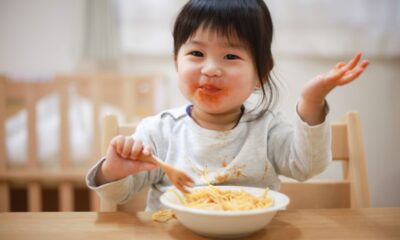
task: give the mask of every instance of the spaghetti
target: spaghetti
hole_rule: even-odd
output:
[[[219,188],[215,186],[210,185],[206,188],[198,189],[188,194],[184,194],[184,198],[180,198],[183,205],[187,207],[193,208],[210,210],[229,211],[233,211],[250,210],[260,208],[265,208],[269,207],[273,204],[273,200],[268,195],[268,188],[259,198],[243,190],[226,190]]]
[[[257,197],[243,190],[225,190],[212,185],[209,185],[208,187],[195,190],[190,193],[184,194],[182,195],[173,190],[181,203],[186,207],[206,210],[229,211],[240,211],[271,207],[273,203],[273,199],[268,194],[268,187],[261,196]],[[174,217],[174,214],[172,210],[166,209],[168,210],[163,210],[153,213],[152,217],[154,221],[161,222],[165,222]]]
[[[152,216],[153,221],[159,222],[162,223],[166,222],[171,219],[175,217],[175,216],[174,212],[170,209],[164,209],[153,213]]]

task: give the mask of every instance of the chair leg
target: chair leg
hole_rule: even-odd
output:
[[[99,198],[95,191],[91,190],[90,191],[90,211],[99,211]]]
[[[0,185],[0,212],[9,212],[10,210],[10,189],[7,183],[3,182],[1,182]]]
[[[60,211],[73,211],[74,209],[74,187],[72,183],[66,182],[64,182],[60,184],[59,189],[59,207]]]
[[[38,212],[42,211],[42,206],[41,201],[42,203],[42,197],[41,186],[39,183],[35,182],[31,182],[29,183],[28,184],[28,211],[33,212]]]

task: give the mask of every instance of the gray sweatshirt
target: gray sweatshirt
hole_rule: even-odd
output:
[[[312,127],[302,121],[298,114],[294,126],[285,121],[280,113],[268,112],[256,120],[248,121],[254,118],[253,113],[245,111],[237,126],[230,131],[217,131],[205,129],[196,124],[186,111],[186,106],[165,111],[157,115],[143,119],[133,135],[135,139],[139,139],[152,147],[153,153],[163,160],[186,172],[194,181],[196,185],[205,185],[209,183],[217,185],[232,185],[251,186],[264,188],[268,187],[273,190],[279,190],[280,181],[277,175],[281,175],[303,181],[323,171],[331,161],[331,138],[330,125],[326,120],[321,124]],[[89,188],[94,189],[100,197],[118,203],[124,203],[135,193],[150,185],[146,211],[154,211],[160,208],[159,196],[172,186],[170,181],[160,168],[131,175],[117,181],[98,186],[94,179],[98,169],[104,159],[102,159],[88,171],[86,180]]]

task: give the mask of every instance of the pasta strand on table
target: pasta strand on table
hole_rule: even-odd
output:
[[[153,213],[152,216],[153,221],[159,222],[163,223],[166,222],[172,218],[176,217],[175,216],[174,212],[170,209],[164,209]]]

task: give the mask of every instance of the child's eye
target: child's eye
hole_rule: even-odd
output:
[[[191,50],[190,55],[197,57],[202,57],[203,55],[203,53],[199,51],[192,51]]]
[[[224,56],[225,59],[232,60],[240,58],[236,55],[232,54],[228,54]]]

